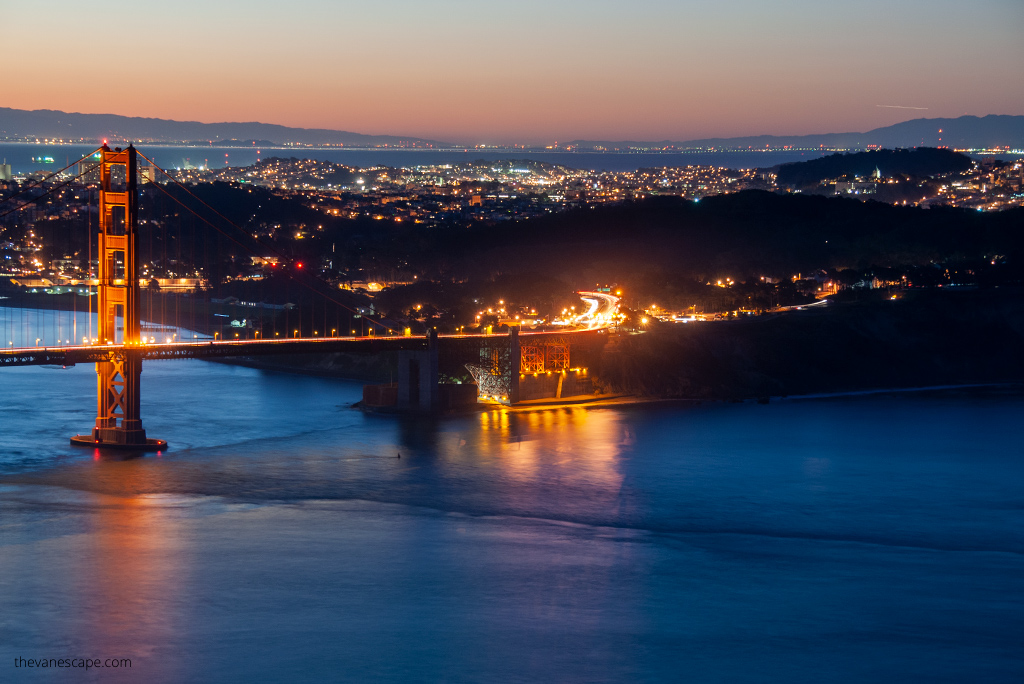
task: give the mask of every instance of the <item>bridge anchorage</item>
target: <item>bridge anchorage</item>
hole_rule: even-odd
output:
[[[167,441],[147,437],[140,417],[140,380],[143,354],[138,310],[139,284],[136,261],[136,244],[138,233],[137,153],[134,147],[110,149],[105,143],[100,151],[98,286],[98,337],[103,345],[123,345],[106,353],[106,359],[96,361],[98,405],[96,423],[90,434],[71,436],[71,445],[153,451],[167,449]],[[117,340],[117,316],[123,319],[123,337]]]

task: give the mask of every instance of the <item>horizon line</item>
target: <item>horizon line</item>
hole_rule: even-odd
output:
[[[391,138],[401,141],[417,141],[434,144],[441,143],[447,148],[510,147],[535,147],[549,145],[571,145],[582,142],[629,144],[663,144],[668,145],[716,140],[725,141],[748,138],[785,138],[845,135],[860,135],[914,121],[947,119],[952,120],[967,118],[982,119],[990,117],[1024,117],[1024,114],[965,114],[955,117],[916,117],[864,131],[838,131],[803,133],[766,133],[731,135],[722,135],[675,139],[666,137],[648,139],[599,137],[591,138],[575,137],[561,144],[559,140],[548,139],[542,142],[489,142],[459,143],[422,135],[407,135],[388,133],[365,133],[339,128],[302,127],[261,121],[201,121],[111,113],[75,112],[58,109],[22,109],[14,107],[0,106],[0,110],[6,110],[29,113],[51,113],[93,117],[111,117],[205,126],[257,125],[275,127],[297,131],[345,134],[369,138]],[[897,105],[874,105],[878,107],[902,109],[927,110],[926,108]],[[278,147],[285,147],[289,143],[266,140]],[[221,141],[242,140],[237,138],[222,138]],[[295,143],[301,145],[307,145],[311,143]],[[173,141],[177,143],[193,141]]]

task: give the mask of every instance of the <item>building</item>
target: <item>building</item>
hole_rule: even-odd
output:
[[[156,167],[143,162],[139,164],[138,169],[139,183],[157,183],[157,174]]]
[[[148,289],[169,292],[193,292],[210,288],[207,280],[200,278],[139,278],[139,284],[142,289]]]
[[[84,159],[78,163],[77,170],[77,174],[81,183],[99,183],[101,171],[99,165],[101,157],[99,153]],[[139,183],[153,182],[157,182],[157,172],[155,167],[148,164],[143,160],[141,160],[137,168]]]
[[[85,183],[99,183],[101,173],[99,164],[101,159],[100,152],[86,158],[78,163],[77,175],[79,176],[79,181]]]
[[[81,266],[81,260],[76,253],[76,255],[65,255],[61,258],[58,258],[51,260],[51,269],[60,272],[77,271]]]
[[[868,182],[852,181],[850,182],[836,182],[834,186],[836,195],[852,194],[857,195],[875,194],[877,186],[875,182]]]

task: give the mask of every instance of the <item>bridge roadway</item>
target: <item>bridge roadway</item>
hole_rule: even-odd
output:
[[[427,344],[427,336],[362,336],[358,337],[296,338],[264,340],[215,340],[132,345],[76,345],[56,347],[11,348],[0,350],[0,367],[35,365],[60,366],[67,367],[82,363],[106,362],[114,354],[125,351],[140,351],[143,359],[155,360],[216,358],[284,354],[323,354],[339,352],[358,353],[424,349]],[[448,346],[454,343],[478,345],[482,342],[508,340],[508,334],[486,335],[438,335],[439,345]],[[571,336],[576,338],[597,332],[596,330],[567,330],[563,331],[523,332],[519,336],[522,341]]]

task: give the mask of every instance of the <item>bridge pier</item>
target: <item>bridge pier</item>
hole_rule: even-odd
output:
[[[439,408],[439,368],[438,339],[436,329],[427,332],[427,350],[404,350],[398,352],[398,387],[397,408],[402,411],[433,412]]]
[[[166,449],[167,443],[162,440],[147,438],[140,416],[140,383],[142,356],[138,306],[138,276],[136,262],[136,246],[138,230],[137,152],[131,144],[124,152],[119,147],[112,151],[105,144],[101,150],[100,173],[97,293],[98,334],[101,344],[117,344],[117,316],[123,319],[123,348],[110,353],[107,360],[96,362],[98,407],[95,426],[90,435],[77,435],[71,438],[71,444],[84,446],[154,450]],[[114,172],[123,169],[124,178],[115,185]]]
[[[94,444],[143,445],[147,443],[146,433],[142,426],[140,414],[140,381],[142,361],[140,352],[136,350],[126,350],[112,356],[110,361],[96,363],[98,383],[98,403],[96,424],[91,433]]]

